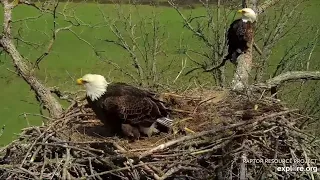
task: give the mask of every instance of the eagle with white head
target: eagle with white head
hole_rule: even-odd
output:
[[[121,132],[126,135],[136,139],[140,137],[140,132],[149,136],[160,131],[168,132],[171,128],[172,120],[168,118],[168,111],[161,101],[155,98],[155,94],[145,90],[140,89],[125,83],[118,82],[112,83],[108,83],[102,75],[94,74],[87,74],[77,80],[77,84],[85,86],[86,92],[86,97],[88,104],[92,109],[98,118],[106,126],[108,135],[113,135]],[[132,132],[128,132],[129,129]]]
[[[257,14],[250,8],[245,8],[241,9],[236,12],[243,14],[242,15],[241,19],[238,19],[234,21],[233,22],[230,26],[227,32],[227,37],[228,53],[225,57],[222,64],[223,66],[226,61],[226,60],[230,60],[231,62],[236,63],[236,61],[239,55],[246,52],[247,51],[249,47],[249,43],[252,41],[254,33],[254,26],[257,19]]]

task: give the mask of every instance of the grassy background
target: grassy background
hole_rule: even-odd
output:
[[[111,65],[100,59],[96,56],[92,48],[68,31],[61,31],[58,36],[53,46],[52,52],[43,61],[40,65],[41,69],[36,71],[39,78],[49,86],[58,86],[61,90],[75,91],[81,89],[75,85],[75,79],[87,73],[99,73],[104,75],[113,81],[123,81],[132,82],[127,76],[115,70]],[[36,125],[41,124],[41,118],[30,116],[26,118],[20,115],[25,112],[30,113],[39,113],[39,106],[33,93],[25,82],[20,79],[15,73],[11,60],[6,54],[2,53],[0,57],[0,83],[2,83],[0,97],[0,128],[5,124],[5,128],[0,140],[0,145],[8,144],[15,137],[14,133],[19,133],[20,129],[29,125]],[[163,31],[169,38],[165,43],[163,48],[167,54],[161,54],[157,57],[159,71],[165,71],[161,75],[161,82],[165,83],[170,82],[177,76],[181,67],[181,61],[184,57],[177,53],[179,46],[181,37],[183,37],[183,43],[188,45],[191,49],[200,50],[206,47],[186,29],[183,26],[181,18],[173,8],[160,6],[155,8],[150,6],[144,5],[138,6],[137,9],[129,5],[123,5],[121,8],[126,15],[130,10],[134,11],[132,19],[137,22],[140,17],[151,17],[153,13],[158,14],[159,23],[163,25]],[[52,16],[46,14],[38,18],[26,21],[18,21],[13,24],[14,34],[20,33],[24,40],[39,44],[31,46],[21,42],[17,42],[19,49],[24,57],[33,63],[41,54],[48,44],[52,27]],[[72,28],[79,36],[92,44],[97,50],[104,51],[103,56],[110,59],[134,74],[135,70],[132,66],[130,57],[127,52],[117,46],[106,43],[100,39],[115,39],[114,35],[110,32],[110,28],[106,27],[93,28],[86,26],[81,26]],[[283,55],[285,51],[296,38],[298,34],[303,34],[305,38],[301,42],[300,46],[302,46],[310,40],[314,34],[309,34],[305,33],[305,28],[309,26],[320,24],[319,13],[320,4],[319,0],[311,0],[303,4],[303,18],[299,26],[273,49],[273,53],[270,59],[270,73]],[[67,8],[71,16],[73,12],[86,24],[98,24],[104,21],[97,4],[91,3],[69,3],[67,7],[65,3],[61,3],[59,9]],[[36,17],[39,13],[33,8],[24,6],[20,6],[14,9],[14,21],[28,17]],[[114,5],[107,4],[99,5],[101,9],[110,20],[117,19],[117,11]],[[320,54],[319,40],[311,60],[311,70],[318,69],[320,63],[316,61]],[[193,9],[184,9],[183,12],[187,14],[191,13],[194,15],[205,15],[205,9],[201,7]],[[202,83],[214,83],[209,74],[198,73]],[[184,77],[172,85],[180,86],[188,84],[189,77]],[[58,28],[68,25],[63,20],[63,16],[59,16],[58,21]],[[270,9],[266,15],[271,15],[276,12]],[[188,60],[186,65],[190,67],[194,65]],[[228,72],[232,71],[232,67],[228,64]],[[230,79],[233,73],[228,73]],[[309,97],[307,92],[304,98]],[[309,56],[306,53],[304,57]],[[1,22],[3,17],[0,16]]]

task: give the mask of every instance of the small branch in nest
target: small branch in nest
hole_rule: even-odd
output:
[[[119,152],[123,153],[127,153],[127,150],[126,150],[117,143],[116,142],[112,142],[113,146],[117,148]]]
[[[150,174],[155,178],[153,179],[159,180],[160,179],[159,175],[154,172],[149,166],[144,163],[145,162],[140,161],[139,164],[141,164],[144,169]]]
[[[90,152],[90,151],[85,149],[74,146],[67,145],[63,144],[51,143],[35,143],[38,145],[56,146],[62,147],[65,148],[75,149],[76,150],[81,151],[96,158],[96,159],[102,163],[107,165],[113,168],[115,168],[114,164],[111,162],[106,161],[95,154]]]
[[[231,142],[231,140],[227,140],[222,143],[218,144],[214,146],[209,149],[200,150],[200,151],[191,152],[190,154],[194,156],[197,155],[206,153],[211,152],[218,149],[222,147],[230,142]]]
[[[193,112],[192,111],[188,111],[180,109],[168,109],[171,111],[181,113],[193,114]]]
[[[182,122],[191,120],[194,118],[190,117],[186,117],[188,118],[185,118],[178,120],[173,123],[174,124],[182,123]]]
[[[246,154],[244,152],[241,157],[242,162],[241,160],[240,171],[240,180],[245,180],[247,176],[246,173],[246,168],[247,170],[246,165],[245,163],[244,163],[247,158]]]
[[[38,146],[38,147],[33,154],[29,162],[31,163],[34,162],[35,159],[42,147],[40,146]],[[52,136],[56,133],[49,133],[51,134],[47,135],[48,136],[44,138],[42,142],[44,143],[45,142]]]
[[[70,162],[70,148],[66,148],[66,153],[65,162],[63,166],[63,173],[62,178],[65,179],[71,179],[66,177],[69,175],[68,170],[67,170],[69,165],[68,165]]]
[[[143,166],[147,164],[152,164],[151,162],[147,163],[139,164],[136,165],[128,166],[120,168],[116,168],[108,171],[103,171],[105,172],[98,173],[83,177],[79,178],[80,179],[89,179],[93,177],[109,174],[122,171],[132,169],[130,168],[135,168]],[[157,161],[159,162],[153,162],[153,164],[163,163],[168,163],[166,162],[161,162]]]
[[[175,173],[179,172],[181,170],[188,170],[195,171],[199,171],[199,168],[189,167],[183,166],[179,164],[180,165],[170,168],[161,178],[160,176],[159,180],[164,180],[171,176]]]
[[[41,179],[35,175],[35,174],[28,170],[22,167],[18,167],[20,170],[32,176],[34,179],[39,180]]]
[[[63,100],[67,100],[69,102],[75,102],[78,101],[74,98],[70,96],[72,95],[77,95],[80,91],[75,92],[71,92],[63,91],[65,92],[59,91],[61,90],[57,87],[51,87],[50,90],[50,92],[58,96],[59,99]],[[73,103],[72,105],[74,105]]]
[[[291,112],[297,111],[297,109],[295,109],[291,110],[284,111],[277,113],[273,113],[265,116],[259,117],[255,119],[249,121],[245,121],[226,126],[216,129],[201,132],[194,135],[185,136],[168,142],[160,145],[145,152],[140,155],[139,158],[140,159],[150,155],[155,152],[169,147],[182,142],[210,134],[214,134],[220,132],[236,128],[242,126],[251,124],[253,126],[266,119],[268,119],[279,116],[287,114]]]
[[[19,115],[20,116],[38,116],[50,121],[51,121],[55,120],[51,118],[40,114],[27,113],[24,113]]]
[[[158,179],[160,180],[164,180],[173,174],[179,171],[182,167],[181,165],[176,166],[178,167],[174,167],[168,170],[163,176]]]
[[[213,96],[208,98],[204,100],[203,100],[197,104],[198,105],[194,108],[193,113],[195,113],[200,106],[205,103],[217,97],[218,96]]]
[[[53,127],[55,123],[52,123],[38,138],[34,141],[28,150],[25,156],[20,165],[21,169],[22,168],[25,162],[29,155],[30,155],[31,151],[38,141],[52,128],[53,128]]]

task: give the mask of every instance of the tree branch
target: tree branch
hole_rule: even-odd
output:
[[[57,33],[62,29],[60,28],[61,29],[56,29],[56,21],[57,17],[56,14],[57,8],[59,4],[59,0],[55,5],[54,7],[53,14],[53,27],[52,38],[49,43],[45,52],[38,58],[37,59],[35,65],[38,69],[40,69],[39,67],[39,63],[47,56],[48,56],[50,51],[51,51],[53,45],[56,38]]]
[[[259,14],[263,13],[266,9],[274,5],[280,1],[281,0],[268,0],[266,1],[257,8],[257,13]]]
[[[292,72],[287,72],[279,75],[266,81],[266,83],[261,83],[256,85],[256,86],[269,89],[273,87],[279,86],[285,82],[289,81],[306,80],[320,80],[320,71],[290,71]]]
[[[61,105],[55,98],[51,93],[49,89],[42,84],[34,75],[32,69],[28,65],[17,49],[14,43],[11,35],[12,19],[12,10],[16,5],[17,2],[13,1],[12,3],[9,3],[8,0],[0,0],[3,5],[3,11],[4,15],[3,24],[3,33],[0,39],[0,45],[3,47],[4,51],[8,53],[12,59],[17,72],[31,87],[35,92],[37,97],[41,102],[48,110],[51,117],[56,118],[61,117],[63,110]]]

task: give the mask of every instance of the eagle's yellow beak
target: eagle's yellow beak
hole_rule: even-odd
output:
[[[243,13],[245,12],[241,9],[241,10],[236,11],[239,13]]]
[[[76,80],[76,83],[79,85],[83,85],[83,80],[84,79],[80,78]]]

